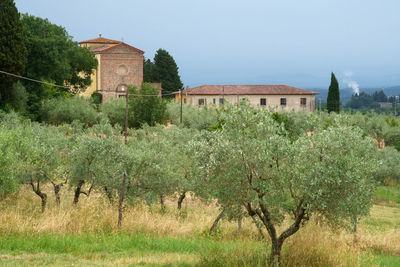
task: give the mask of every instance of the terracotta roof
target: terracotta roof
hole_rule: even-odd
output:
[[[101,37],[99,37],[97,38],[91,39],[79,42],[79,44],[90,43],[96,43],[113,44],[118,44],[122,42],[120,41],[118,41],[114,40]]]
[[[118,42],[120,43],[108,46],[104,46],[98,47],[92,49],[92,52],[96,53],[100,53],[108,50],[118,46],[126,46],[142,54],[145,52],[139,49],[122,42]]]
[[[320,93],[307,90],[289,86],[285,85],[204,85],[202,86],[196,87],[183,90],[183,94],[196,95],[252,95],[315,95]],[[175,94],[179,94],[179,91],[176,91]]]

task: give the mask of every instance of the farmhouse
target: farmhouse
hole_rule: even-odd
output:
[[[238,104],[242,99],[246,99],[254,106],[264,108],[274,108],[299,111],[299,110],[314,111],[315,107],[315,95],[319,93],[284,85],[205,85],[192,88],[187,88],[180,93],[179,91],[174,92],[176,101],[179,102],[181,97],[184,103],[194,106],[213,105],[221,105],[227,102],[234,104]]]
[[[89,96],[96,91],[102,94],[103,98],[103,102],[108,100],[108,98],[126,96],[127,85],[134,85],[138,87],[142,86],[143,76],[143,57],[144,51],[138,49],[123,42],[104,38],[100,34],[98,38],[88,40],[79,42],[81,47],[87,47],[94,53],[96,58],[98,61],[98,68],[92,72],[92,84],[83,95],[85,96]]]

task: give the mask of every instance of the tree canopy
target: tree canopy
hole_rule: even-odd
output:
[[[339,85],[334,73],[332,71],[331,76],[331,83],[329,87],[327,101],[327,108],[328,112],[333,112],[331,111],[338,113],[340,112],[340,102]]]
[[[34,83],[28,81],[24,82],[26,88],[29,95],[28,104],[33,117],[37,117],[40,106],[41,99],[51,98],[57,96],[63,96],[76,93],[85,89],[91,82],[91,74],[93,69],[97,68],[97,61],[90,50],[80,47],[72,38],[63,27],[53,24],[48,20],[26,14],[23,14],[22,19],[24,27],[24,33],[25,41],[28,52],[28,56],[25,73],[27,77],[43,81],[51,82],[60,85],[69,87],[71,88],[56,88]]]
[[[171,93],[180,89],[182,89],[183,85],[180,78],[178,71],[178,67],[174,59],[167,51],[163,49],[158,49],[154,57],[154,62],[152,62],[148,59],[144,59],[143,70],[143,76],[144,82],[162,82],[163,94]]]
[[[138,91],[135,87],[129,86],[129,126],[134,128],[140,127],[145,124],[153,126],[157,123],[161,123],[165,122],[166,118],[166,104],[162,98],[158,96],[159,93],[157,89],[153,87],[148,83],[144,83]]]
[[[316,128],[310,136],[304,133],[293,141],[283,126],[275,121],[269,111],[255,109],[250,106],[231,107],[222,114],[223,125],[221,129],[211,132],[203,132],[202,137],[191,143],[198,171],[207,187],[211,197],[217,199],[219,204],[226,210],[235,210],[240,205],[252,216],[256,215],[264,225],[270,236],[272,243],[270,262],[279,266],[281,246],[288,237],[296,233],[311,216],[317,216],[334,225],[340,225],[367,214],[372,203],[372,194],[374,186],[373,175],[377,168],[376,147],[371,138],[364,136],[361,129],[337,123],[327,128]],[[289,227],[278,233],[276,228],[288,217],[292,218]]]
[[[20,19],[20,15],[13,0],[1,0],[0,5],[0,70],[19,75],[23,74],[25,67],[27,52],[25,47],[23,31],[23,25]],[[0,74],[0,107],[11,100],[14,94],[13,84],[17,81],[14,77],[3,74]]]

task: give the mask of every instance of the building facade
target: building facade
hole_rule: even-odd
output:
[[[243,99],[246,99],[252,106],[263,108],[271,108],[279,110],[291,110],[298,111],[303,110],[311,112],[315,110],[315,95],[319,93],[284,85],[206,85],[192,88],[187,88],[181,92],[175,92],[175,98],[178,103],[181,98],[184,103],[199,107],[206,105],[210,105],[219,106],[228,103],[236,105]]]
[[[96,91],[102,94],[103,103],[109,99],[109,98],[125,96],[129,85],[133,85],[139,88],[142,84],[143,80],[143,51],[127,44],[123,42],[104,38],[100,36],[97,38],[84,41],[79,43],[81,47],[87,47],[94,53],[96,58],[98,61],[98,68],[92,72],[92,83],[82,95],[85,96],[89,96]]]

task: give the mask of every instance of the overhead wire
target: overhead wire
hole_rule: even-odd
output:
[[[72,87],[64,86],[55,84],[48,82],[38,80],[30,78],[15,74],[0,70],[0,73],[18,78],[30,81],[48,85],[60,88],[68,89],[72,89]],[[145,94],[129,94],[129,96],[147,97],[147,96],[151,97],[156,96],[160,96],[159,94],[155,95]],[[161,96],[175,95],[173,94],[175,93],[169,93],[165,94],[161,94]]]

